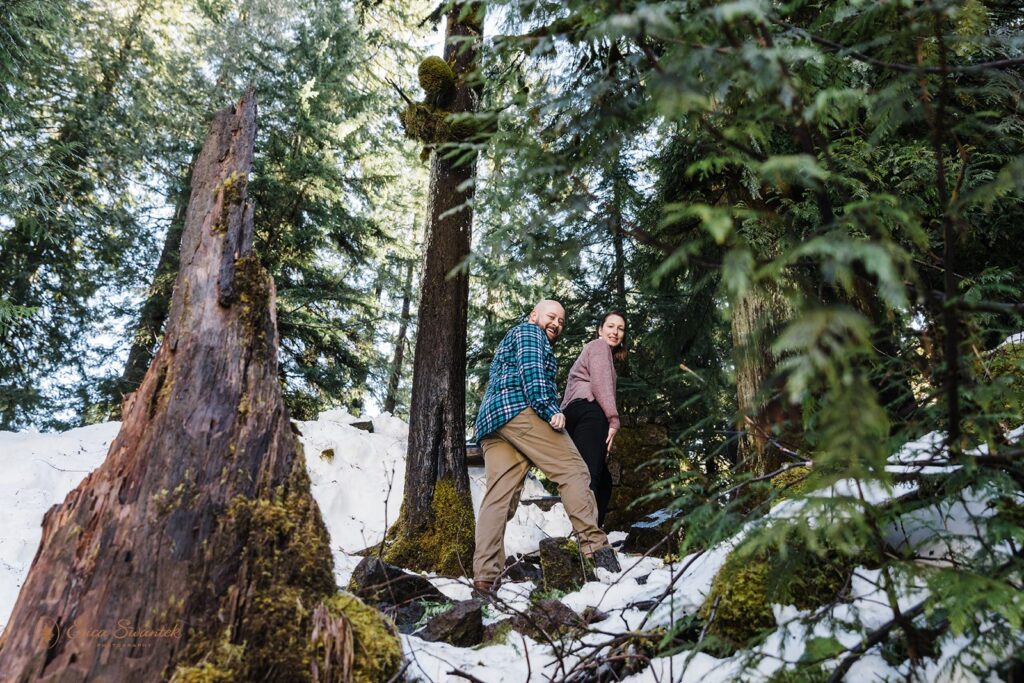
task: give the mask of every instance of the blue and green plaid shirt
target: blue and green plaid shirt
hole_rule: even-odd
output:
[[[498,347],[490,368],[488,385],[478,413],[475,425],[476,437],[478,441],[495,432],[510,420],[528,407],[532,407],[539,417],[546,421],[560,411],[555,382],[556,360],[546,335],[542,329],[534,324],[527,322],[515,327],[508,332]]]

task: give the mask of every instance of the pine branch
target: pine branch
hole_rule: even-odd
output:
[[[880,68],[888,69],[903,73],[934,74],[964,73],[1008,69],[1024,65],[1024,58],[1012,58],[997,60],[969,65],[954,65],[926,66],[918,64],[898,63],[888,62],[874,58],[853,48],[834,42],[813,34],[802,28],[777,19],[771,19],[771,23],[793,31],[803,36],[815,44],[826,48],[831,52]]]

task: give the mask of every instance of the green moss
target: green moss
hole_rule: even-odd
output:
[[[475,525],[472,502],[469,492],[459,492],[453,479],[446,478],[436,482],[432,504],[432,519],[414,524],[408,521],[405,506],[398,521],[389,534],[393,538],[385,552],[384,558],[386,562],[416,571],[433,571],[446,576],[465,576],[471,574],[474,545]]]
[[[855,561],[834,551],[813,552],[800,538],[793,538],[786,546],[786,553],[773,549],[751,555],[738,550],[731,553],[713,581],[711,590],[700,612],[701,618],[709,620],[708,633],[738,647],[745,645],[754,637],[775,626],[771,604],[791,604],[801,609],[810,609],[832,601],[847,583]]]
[[[427,101],[439,106],[447,105],[455,94],[456,76],[450,65],[441,57],[431,56],[424,59],[418,67],[418,77],[420,85],[427,97]]]
[[[546,539],[541,545],[540,554],[540,565],[543,577],[543,587],[545,591],[562,591],[569,592],[577,590],[587,582],[595,579],[593,563],[585,557],[577,543],[571,539],[565,539],[555,546],[556,539],[550,540]]]
[[[760,632],[775,625],[770,604],[765,593],[769,563],[762,557],[737,562],[735,554],[730,557],[714,579],[711,590],[700,612],[702,618],[712,620],[708,632],[739,646]]]
[[[556,588],[548,589],[536,588],[531,593],[529,597],[530,603],[535,604],[548,600],[559,600],[567,594],[566,591]]]
[[[375,609],[365,604],[354,595],[347,593],[338,593],[323,603],[333,614],[343,614],[351,625],[354,637],[354,655],[351,682],[356,683],[372,683],[391,680],[398,672],[402,664],[402,652],[397,630],[394,624]]]
[[[310,680],[314,647],[310,639],[311,617],[314,606],[335,592],[332,557],[327,533],[312,495],[301,446],[295,441],[296,453],[288,480],[266,497],[252,498],[237,496],[231,501],[224,517],[221,539],[225,542],[239,541],[244,594],[237,631],[228,634],[226,628],[196,627],[176,675],[194,677],[180,679],[202,681],[204,675],[215,681],[243,682],[265,680],[306,682]],[[223,656],[224,642],[244,648],[244,656],[233,658]],[[237,587],[221,598],[221,611],[226,613],[237,598]],[[219,547],[208,552],[224,552]]]
[[[238,671],[241,667],[245,651],[244,645],[231,644],[230,629],[225,629],[221,637],[207,654],[204,660],[193,666],[177,666],[168,683],[233,683],[239,680]]]
[[[778,499],[800,497],[810,492],[814,487],[809,483],[808,476],[811,472],[811,466],[799,466],[788,469],[770,480],[771,488],[776,491]]]
[[[243,423],[249,414],[250,408],[249,397],[247,393],[242,393],[237,410],[240,419]]]
[[[495,625],[488,635],[488,637],[473,649],[481,649],[487,646],[508,644],[509,637],[513,631],[511,619],[506,619]]]
[[[150,500],[151,508],[157,516],[163,516],[177,509],[190,506],[199,493],[193,470],[187,469],[181,482],[172,490],[164,488],[153,494]]]
[[[222,202],[220,215],[211,229],[214,234],[222,234],[226,232],[228,227],[230,211],[234,207],[240,206],[243,202],[248,180],[247,174],[237,171],[232,171],[218,186],[214,192],[222,194]]]
[[[451,111],[434,107],[424,103],[409,103],[401,115],[401,121],[407,137],[422,142],[427,145],[436,145],[468,139],[476,133],[477,127],[473,117],[466,115],[453,116]]]
[[[257,361],[268,358],[268,334],[271,330],[269,301],[271,288],[271,280],[269,275],[259,262],[257,257],[251,254],[236,259],[234,263],[234,281],[239,309],[239,319],[242,340],[250,340]]]
[[[982,360],[978,362],[978,380],[987,384],[973,392],[980,404],[981,419],[990,420],[996,424],[990,425],[1003,433],[1018,426],[1024,414],[1024,343],[1020,344],[1005,344],[992,351]],[[977,436],[979,431],[975,423],[969,421],[965,426],[965,431],[971,436]]]
[[[468,140],[478,136],[484,131],[493,132],[497,126],[497,116],[485,116],[481,126],[481,118],[471,113],[453,113],[453,106],[458,84],[457,77],[452,68],[443,58],[434,56],[423,59],[418,69],[419,82],[424,92],[424,99],[419,102],[409,102],[399,116],[407,137],[421,142],[425,145],[420,157],[422,161],[426,161],[436,146],[452,142]]]
[[[778,670],[768,679],[767,683],[824,683],[829,680],[831,674],[823,669],[820,665],[809,666],[805,665],[799,665],[794,668],[788,668],[784,666]]]

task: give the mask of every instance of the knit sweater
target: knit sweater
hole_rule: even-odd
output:
[[[587,344],[571,368],[563,400],[561,404],[562,410],[575,399],[584,399],[597,402],[609,423],[610,428],[618,430],[620,426],[615,400],[616,386],[616,373],[614,367],[611,347],[602,339],[598,338]]]

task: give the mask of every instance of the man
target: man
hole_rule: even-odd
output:
[[[476,422],[476,435],[484,454],[487,485],[476,527],[476,548],[474,560],[474,587],[478,593],[492,594],[505,565],[504,534],[507,521],[514,515],[529,467],[535,465],[558,486],[564,506],[584,552],[598,566],[614,572],[621,571],[606,535],[596,526],[597,509],[587,466],[568,435],[564,432],[565,416],[561,411],[555,385],[556,362],[551,346],[563,331],[565,312],[557,301],[543,300],[530,312],[529,321],[511,329],[500,344],[490,367],[489,381]]]

